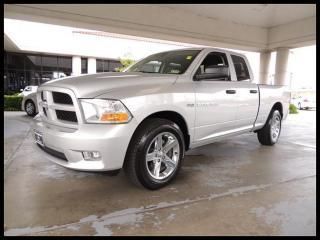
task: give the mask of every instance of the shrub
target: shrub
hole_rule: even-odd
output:
[[[298,112],[296,106],[294,104],[290,104],[289,107],[289,113],[292,114],[297,114]]]
[[[18,91],[16,91],[8,90],[3,93],[6,95],[17,95],[22,92]]]
[[[12,95],[4,95],[4,110],[7,111],[20,111],[21,109],[21,103],[23,98],[22,96]]]
[[[121,72],[126,68],[132,64],[135,63],[135,60],[127,58],[123,58],[125,59],[120,59],[120,64],[121,62],[122,66],[115,69],[117,72]]]

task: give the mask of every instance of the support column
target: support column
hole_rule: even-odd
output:
[[[92,74],[96,73],[96,58],[88,58],[88,74]]]
[[[79,56],[73,56],[72,59],[72,74],[70,75],[75,76],[81,75],[81,57]]]
[[[271,56],[271,52],[269,51],[262,51],[264,52],[260,52],[260,76],[259,83],[262,84],[268,84],[268,73],[270,62]]]
[[[287,71],[289,52],[289,48],[278,48],[277,51],[276,57],[275,76],[274,85],[288,85],[288,71]]]

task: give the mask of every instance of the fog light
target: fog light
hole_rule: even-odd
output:
[[[82,152],[84,160],[96,160],[100,159],[101,155],[100,156],[100,152],[96,151],[85,151],[83,152]]]

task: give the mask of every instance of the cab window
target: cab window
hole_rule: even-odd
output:
[[[242,57],[234,55],[231,55],[232,60],[234,64],[236,74],[237,78],[238,81],[249,80],[250,78],[250,77],[249,73],[248,68],[245,61]]]

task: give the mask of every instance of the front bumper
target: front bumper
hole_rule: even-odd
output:
[[[45,151],[41,148],[36,146],[36,151],[40,151],[45,158],[58,164],[71,169],[87,171],[105,171],[114,170],[122,168],[123,163],[130,140],[137,126],[136,120],[133,118],[128,124],[80,124],[78,129],[74,129],[56,126],[43,122],[38,114],[34,119],[34,123],[33,128],[35,132],[41,133],[44,145],[51,151]],[[100,151],[101,157],[97,160],[84,160],[82,153],[84,151]],[[65,159],[57,156],[64,154]],[[59,154],[51,154],[55,152]]]

